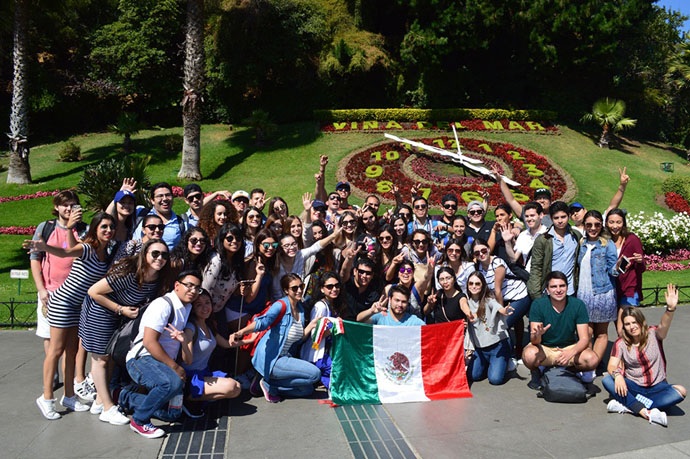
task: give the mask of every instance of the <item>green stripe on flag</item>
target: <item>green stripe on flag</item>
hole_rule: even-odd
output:
[[[331,395],[333,402],[340,405],[355,404],[379,404],[378,390],[373,353],[373,325],[343,321],[345,333],[333,336],[333,340],[331,352],[332,359],[331,382]]]

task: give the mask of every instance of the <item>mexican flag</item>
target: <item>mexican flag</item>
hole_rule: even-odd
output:
[[[332,350],[331,397],[334,403],[343,405],[412,402],[465,397],[471,397],[466,375],[463,344],[464,332],[464,321],[456,321],[440,324],[417,326],[382,326],[344,321],[344,333],[333,336]]]

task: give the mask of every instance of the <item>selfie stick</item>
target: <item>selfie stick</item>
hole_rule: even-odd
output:
[[[241,322],[242,312],[244,300],[244,295],[241,295],[241,300],[239,313],[238,324],[237,328],[236,333],[240,330],[241,326]],[[234,374],[233,372],[234,377],[238,377],[237,373],[238,357],[240,350],[239,346],[236,350],[234,368]]]

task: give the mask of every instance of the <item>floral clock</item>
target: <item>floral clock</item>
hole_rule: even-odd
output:
[[[394,204],[393,187],[395,183],[405,200],[409,199],[411,187],[421,182],[420,191],[432,206],[440,207],[442,197],[449,193],[456,194],[461,204],[482,199],[479,191],[486,190],[489,194],[489,204],[494,207],[504,201],[499,186],[492,178],[465,169],[444,156],[426,151],[397,141],[386,141],[351,153],[340,162],[337,174],[338,181],[347,181],[351,184],[353,193],[363,198],[372,193],[383,198],[384,203]],[[472,138],[459,138],[462,155],[480,160],[487,169],[496,166],[503,176],[509,177],[520,185],[511,188],[516,201],[524,203],[531,199],[536,188],[547,188],[551,190],[553,200],[571,201],[577,193],[575,183],[568,173],[549,159],[532,151],[506,143]],[[455,153],[458,147],[455,139],[446,136],[413,140]]]

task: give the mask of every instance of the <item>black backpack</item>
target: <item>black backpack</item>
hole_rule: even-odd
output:
[[[47,243],[48,239],[55,229],[57,222],[56,218],[51,220],[45,221],[44,225],[42,229],[41,236],[42,240]],[[84,222],[78,222],[74,228],[77,232],[77,236],[80,240],[84,238],[88,230],[88,225]]]
[[[588,392],[585,385],[576,374],[562,367],[547,367],[542,376],[542,383],[543,389],[536,395],[549,402],[562,403],[583,403],[587,401],[588,397]]]

